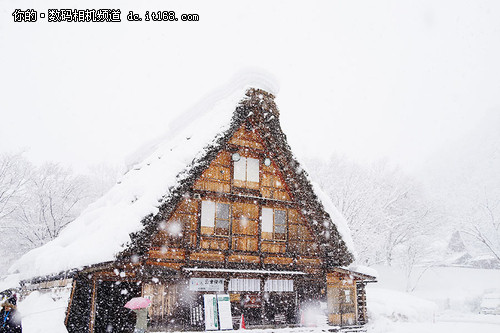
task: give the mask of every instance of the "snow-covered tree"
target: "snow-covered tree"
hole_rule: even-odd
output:
[[[314,178],[321,180],[322,186],[329,195],[348,221],[358,253],[360,261],[366,264],[384,263],[390,264],[402,253],[414,253],[420,246],[413,244],[416,240],[431,235],[434,221],[434,210],[417,183],[402,172],[397,168],[389,166],[386,162],[380,162],[370,167],[366,167],[344,158],[333,156],[326,162],[318,160],[308,161],[308,168]],[[412,251],[398,251],[402,246]]]
[[[75,175],[69,170],[63,168],[57,164],[47,163],[36,169],[30,180],[26,185],[26,194],[25,199],[17,208],[12,216],[12,223],[17,226],[17,231],[28,247],[37,247],[55,238],[66,225],[76,218],[84,206],[88,205],[89,193],[90,189],[88,179],[82,176]]]
[[[429,161],[426,178],[430,179],[428,187],[435,195],[434,199],[444,208],[446,223],[451,225],[451,232],[459,229],[467,251],[474,257],[488,258],[492,263],[496,261],[496,265],[500,267],[500,172],[500,133],[498,129],[500,125],[500,112],[492,112],[470,132],[445,150],[439,152],[434,158]]]
[[[12,216],[15,212],[18,206],[25,200],[26,190],[26,185],[30,178],[33,167],[20,153],[14,154],[3,153],[0,157],[0,266],[4,271],[11,260],[23,252],[20,248],[16,231],[16,225],[12,223]]]
[[[12,260],[29,250],[44,244],[56,237],[67,224],[74,220],[87,205],[99,197],[112,186],[116,179],[116,171],[112,168],[102,165],[91,169],[90,174],[85,176],[76,174],[69,169],[53,163],[46,163],[38,167],[31,163],[21,154],[4,154],[0,156],[0,255],[0,273],[4,272]]]
[[[2,227],[6,227],[3,222],[9,215],[13,213],[17,204],[23,200],[25,185],[29,180],[31,176],[32,166],[20,153],[16,154],[6,154],[0,155],[0,222]]]
[[[469,204],[468,210],[462,217],[461,224],[463,233],[471,237],[490,255],[500,264],[500,189],[496,189],[491,192],[485,191],[484,196],[480,199]]]

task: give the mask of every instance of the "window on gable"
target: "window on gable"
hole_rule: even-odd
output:
[[[286,224],[287,220],[286,215],[286,211],[284,210],[274,210],[274,233],[275,239],[284,240],[286,239]]]
[[[233,177],[235,181],[235,185],[241,187],[254,188],[258,189],[259,181],[260,180],[259,173],[259,160],[254,158],[246,157],[240,157],[238,161],[234,161],[234,168]]]
[[[262,239],[277,240],[286,240],[287,218],[287,214],[286,210],[277,209],[269,208],[262,208]]]
[[[215,234],[218,235],[223,235],[225,236],[229,235],[230,221],[230,204],[218,203],[216,204],[215,227]]]
[[[228,236],[230,227],[231,213],[230,204],[208,201],[202,201],[201,218],[201,231],[203,234],[210,235]]]

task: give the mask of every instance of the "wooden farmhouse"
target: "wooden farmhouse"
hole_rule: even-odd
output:
[[[366,323],[365,284],[375,280],[372,276],[351,271],[346,268],[353,260],[352,240],[345,222],[327,197],[303,170],[291,151],[279,122],[279,113],[272,94],[253,87],[227,105],[214,103],[212,111],[189,113],[172,131],[171,136],[141,163],[135,165],[111,191],[66,228],[58,239],[26,255],[12,268],[17,272],[29,271],[23,282],[24,291],[68,285],[71,291],[65,321],[68,332],[132,332],[136,316],[123,306],[131,297],[142,296],[152,300],[149,310],[149,331],[222,329],[237,327],[243,314],[247,328],[264,327],[299,326],[306,323],[308,307],[325,304],[329,324],[339,326],[354,326]]]

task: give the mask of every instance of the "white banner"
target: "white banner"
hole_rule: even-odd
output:
[[[231,278],[229,282],[228,291],[260,291],[260,279],[249,279]]]
[[[270,279],[269,279],[265,281],[264,290],[264,291],[285,292],[293,292],[293,280]]]
[[[233,328],[232,323],[231,308],[230,299],[229,295],[217,295],[218,307],[219,314],[220,328],[222,330],[232,330]]]
[[[205,328],[205,330],[219,330],[218,319],[217,303],[216,299],[216,295],[211,294],[202,295],[204,296]]]

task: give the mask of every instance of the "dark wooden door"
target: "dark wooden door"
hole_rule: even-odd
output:
[[[142,288],[135,283],[111,281],[99,281],[97,285],[97,294],[94,332],[97,333],[131,333],[134,329],[136,317],[132,310],[123,307],[127,301],[134,297],[140,296]]]

